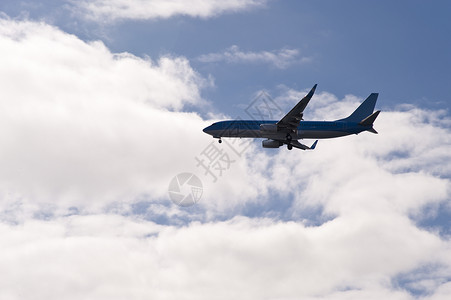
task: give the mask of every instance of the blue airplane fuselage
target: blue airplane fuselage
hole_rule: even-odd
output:
[[[230,120],[217,122],[203,129],[204,132],[217,138],[226,137],[249,138],[259,138],[280,139],[284,139],[287,133],[285,131],[267,130],[262,129],[262,125],[275,125],[278,121],[254,120]],[[332,138],[355,134],[372,129],[372,125],[362,125],[357,122],[353,122],[339,120],[335,121],[301,121],[296,132],[292,132],[291,135],[293,139],[317,139]]]

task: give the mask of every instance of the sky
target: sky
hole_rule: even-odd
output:
[[[0,214],[0,299],[416,299],[435,300],[448,299],[451,292],[451,139],[450,103],[451,4],[447,1],[355,1],[209,0],[181,1],[146,0],[8,1],[0,2]],[[379,135],[368,133],[320,141],[314,151],[261,148],[261,140],[225,139],[220,145],[201,129],[221,119],[281,119],[315,84],[319,87],[304,113],[305,120],[334,120],[348,116],[370,93],[379,92],[376,109],[383,110],[374,124]],[[194,174],[202,182],[200,201],[191,207],[178,206],[170,200],[170,182],[183,173]]]

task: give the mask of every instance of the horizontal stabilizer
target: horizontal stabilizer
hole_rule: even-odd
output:
[[[378,133],[375,129],[371,127],[371,128],[367,130],[367,131],[371,132],[375,134],[379,134]]]
[[[380,112],[380,110],[378,110],[364,119],[358,124],[366,126],[372,125],[379,114]]]

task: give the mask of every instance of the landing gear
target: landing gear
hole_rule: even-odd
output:
[[[219,138],[218,143],[222,143],[222,140],[220,139]]]
[[[292,144],[291,146],[292,137],[290,133],[289,133],[286,135],[287,145],[288,150],[292,150]]]

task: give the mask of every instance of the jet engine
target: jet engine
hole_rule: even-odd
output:
[[[269,140],[263,140],[262,143],[262,147],[265,148],[278,148],[284,144],[278,141],[274,140],[267,139]]]
[[[277,124],[261,124],[260,127],[260,131],[265,132],[276,133],[278,131],[278,127]]]

